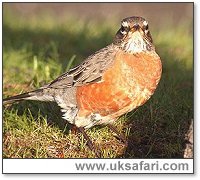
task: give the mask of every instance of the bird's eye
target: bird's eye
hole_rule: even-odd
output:
[[[125,35],[126,34],[127,34],[130,28],[128,27],[121,26],[120,30],[121,34]]]
[[[149,26],[148,28],[148,23],[145,27],[144,25],[144,30],[148,30]]]
[[[148,22],[146,21],[143,22],[143,27],[142,28],[146,35],[149,31],[149,29]]]

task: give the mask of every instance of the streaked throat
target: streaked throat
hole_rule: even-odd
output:
[[[144,51],[149,51],[154,50],[154,46],[149,42],[147,38],[143,37],[142,36],[139,31],[137,31],[127,37],[129,38],[128,41],[126,41],[123,45],[123,49],[127,52],[132,54],[137,53]]]

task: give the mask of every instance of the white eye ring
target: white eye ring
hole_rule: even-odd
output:
[[[145,34],[147,34],[149,31],[150,30],[145,30]]]
[[[121,34],[125,35],[126,34],[128,33],[125,31],[120,30]]]

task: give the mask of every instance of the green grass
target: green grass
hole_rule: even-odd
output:
[[[163,72],[161,81],[154,95],[146,104],[134,111],[124,115],[115,123],[119,131],[125,134],[129,144],[126,148],[107,127],[95,127],[87,131],[89,136],[91,137],[96,147],[102,150],[104,157],[114,158],[118,157],[127,158],[174,158],[182,157],[184,146],[184,137],[188,127],[189,122],[193,119],[193,57],[192,36],[190,31],[191,23],[180,24],[175,27],[171,26],[158,28],[151,28],[157,51],[161,58],[163,63]],[[4,97],[10,96],[35,89],[54,79],[59,75],[80,62],[90,54],[112,42],[113,37],[118,27],[119,22],[113,19],[112,24],[107,19],[102,23],[91,21],[80,20],[75,17],[67,17],[64,22],[57,21],[55,17],[45,15],[41,17],[35,16],[27,20],[6,10],[4,11],[3,32],[3,93]],[[32,102],[22,102],[4,107],[3,116],[3,158],[44,158],[95,157],[94,153],[90,151],[85,142],[82,135],[73,130],[73,128],[62,119],[59,109],[55,104],[48,103]]]

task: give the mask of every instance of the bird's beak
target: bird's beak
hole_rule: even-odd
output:
[[[141,27],[137,24],[135,24],[131,29],[132,34],[133,33],[139,30],[140,28]]]

